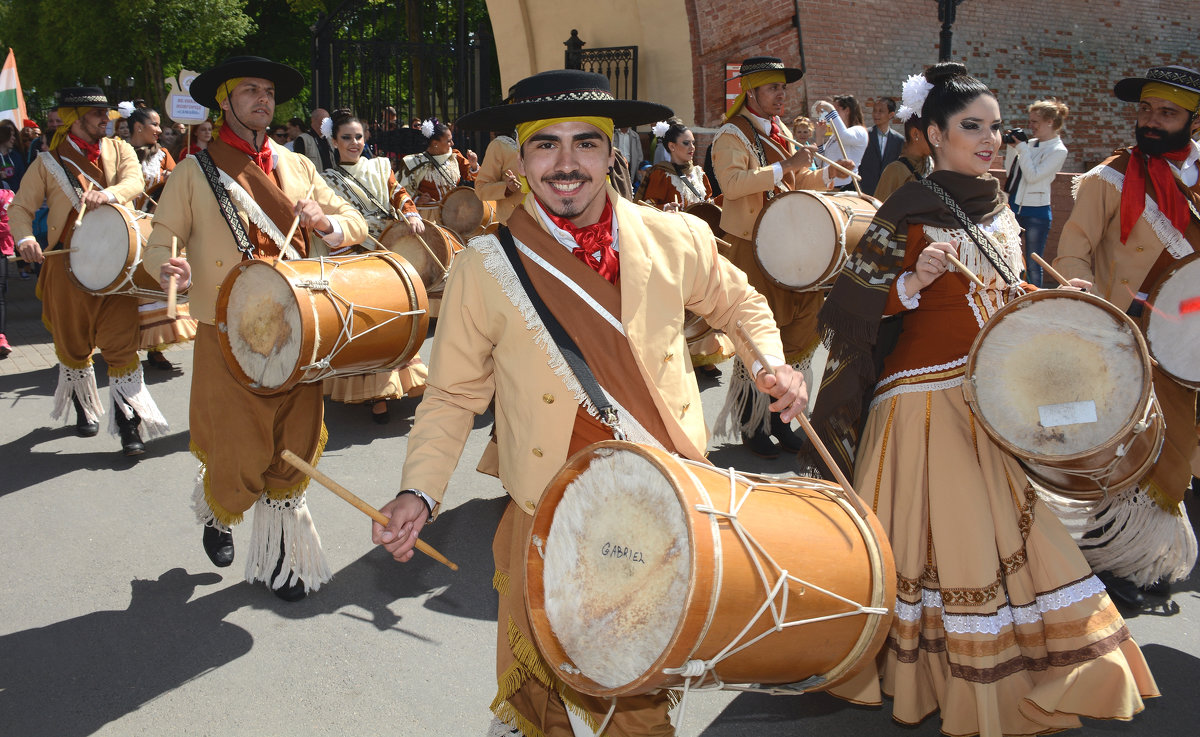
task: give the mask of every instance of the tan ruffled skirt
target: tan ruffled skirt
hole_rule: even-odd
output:
[[[1154,680],[1124,621],[1062,524],[1039,500],[1016,459],[998,448],[975,422],[958,386],[936,391],[904,393],[879,401],[871,410],[856,462],[855,487],[877,513],[892,543],[898,576],[897,616],[878,660],[884,692],[894,698],[893,718],[912,725],[940,709],[943,732],[950,735],[1032,735],[1080,726],[1079,717],[1128,720],[1143,709],[1142,698],[1160,695]]]
[[[429,370],[418,355],[399,368],[390,371],[326,379],[323,383],[323,390],[333,401],[350,404],[355,404],[390,399],[397,399],[407,396],[417,397],[423,394]]]
[[[191,317],[187,302],[177,304],[176,318],[167,317],[167,305],[165,301],[146,299],[138,299],[139,329],[139,350],[161,350],[171,344],[188,342],[194,340],[197,330],[197,320]]]

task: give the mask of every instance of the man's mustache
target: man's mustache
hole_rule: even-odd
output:
[[[588,182],[593,181],[591,177],[578,170],[573,172],[552,174],[542,178],[542,182]]]

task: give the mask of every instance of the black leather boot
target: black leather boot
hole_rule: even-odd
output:
[[[121,441],[123,454],[128,457],[140,455],[146,451],[139,431],[140,419],[135,410],[125,405],[133,417],[127,417],[120,406],[114,406],[113,410],[116,420]]]
[[[210,561],[217,567],[228,567],[233,563],[235,552],[233,538],[231,532],[222,530],[214,526],[205,525],[203,529],[203,535],[202,539],[203,547]]]
[[[1119,577],[1108,571],[1103,571],[1096,574],[1106,588],[1109,594],[1118,604],[1131,609],[1139,609],[1144,606],[1146,602],[1144,594],[1132,581]]]
[[[72,402],[76,412],[77,420],[75,426],[77,435],[84,437],[92,437],[98,434],[99,429],[99,425],[98,421],[94,420],[89,421],[86,417],[82,405],[77,396],[72,393]]]
[[[285,601],[294,602],[301,600],[306,597],[307,593],[304,583],[301,579],[297,578],[295,582],[291,584],[286,584],[278,588],[271,589],[276,596]],[[273,581],[281,574],[284,562],[287,556],[287,550],[283,548],[279,560],[267,582],[269,588],[273,585]]]
[[[780,454],[779,447],[772,441],[770,433],[762,430],[761,427],[756,427],[752,433],[747,433],[743,428],[741,432],[743,446],[753,454],[757,456],[769,459],[777,458]],[[754,398],[747,400],[746,406],[741,415],[740,426],[744,428],[749,421],[753,408]]]
[[[781,446],[789,452],[798,453],[806,449],[806,437],[796,433],[791,427],[790,423],[786,423],[781,420],[779,413],[771,413],[770,420],[770,432],[773,437],[778,440]]]

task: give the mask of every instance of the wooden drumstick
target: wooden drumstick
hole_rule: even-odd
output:
[[[172,274],[169,280],[167,295],[167,318],[174,320],[177,316],[177,287],[178,289],[177,275]],[[171,245],[171,259],[177,258],[177,236],[172,236]]]
[[[282,458],[291,465],[324,486],[380,524],[386,526],[391,520],[357,496],[299,457],[291,451],[285,449],[281,454]],[[452,570],[457,571],[458,566],[422,540],[418,538],[414,547]]]
[[[835,161],[813,150],[812,154],[816,159],[820,160],[830,166],[837,169],[849,177],[856,181],[861,181],[861,176],[853,171],[844,167]],[[803,146],[807,145],[800,142],[790,137],[784,136],[785,140],[790,142],[797,146]]]
[[[444,274],[448,272],[448,268],[432,249],[420,234],[413,230],[413,235],[416,237],[426,250],[434,259],[442,269]]]
[[[1069,281],[1055,269],[1037,253],[1031,253],[1031,258],[1038,263],[1046,273],[1056,280],[1062,286],[1068,287],[1072,286]]]
[[[294,219],[283,241],[284,245],[289,244],[299,224],[300,216],[298,213],[294,218]],[[310,199],[315,188],[315,181],[309,188],[306,194],[302,199],[306,200]]]
[[[73,247],[68,249],[62,249],[42,252],[43,257],[47,257],[51,256],[71,253],[77,251],[78,247]],[[18,261],[22,259],[19,254],[15,253],[6,257],[10,261]]]
[[[981,288],[986,288],[986,284],[972,271],[951,253],[947,252],[943,252],[948,261],[966,276],[977,284]]]
[[[861,515],[866,516],[866,510],[852,486],[805,415],[802,411],[797,416],[797,420],[826,465],[834,475],[838,483],[846,493],[845,496]],[[737,321],[736,326],[739,337],[744,341],[763,368],[774,376],[775,371],[745,328],[741,321]]]
[[[75,224],[76,229],[80,225],[86,210],[86,203],[81,196],[80,201],[80,207]],[[86,195],[92,189],[92,183],[90,180],[85,183],[83,190],[83,194]]]

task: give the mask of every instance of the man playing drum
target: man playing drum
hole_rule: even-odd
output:
[[[802,376],[784,363],[778,333],[764,299],[749,286],[743,274],[718,255],[712,233],[701,221],[686,214],[660,212],[624,201],[605,179],[614,158],[613,127],[643,124],[671,115],[661,104],[613,99],[607,78],[592,72],[562,70],[540,73],[517,83],[511,103],[474,112],[457,122],[465,130],[506,123],[518,129],[518,173],[531,191],[496,235],[477,236],[458,257],[450,276],[434,343],[428,386],[411,431],[400,494],[381,509],[391,523],[373,526],[372,538],[400,561],[410,560],[417,537],[440,503],[475,419],[495,397],[500,479],[511,498],[493,542],[496,565],[494,584],[499,594],[496,716],[528,737],[572,735],[572,721],[583,720],[592,734],[609,712],[609,702],[566,689],[536,649],[523,598],[524,554],[539,496],[570,455],[594,441],[619,437],[703,460],[708,434],[683,332],[684,308],[705,317],[714,327],[731,331],[741,321],[778,373],[769,377],[743,343],[740,354],[756,373],[758,389],[776,398],[770,407],[789,421],[805,409],[807,393]],[[606,735],[670,734],[667,696],[662,693],[618,699]],[[564,355],[583,357],[572,371]]]
[[[139,328],[138,299],[128,295],[96,296],[83,291],[71,279],[66,256],[55,255],[46,260],[32,232],[33,216],[45,200],[49,204],[48,229],[51,255],[69,249],[85,249],[94,244],[73,242],[72,236],[79,211],[129,202],[143,191],[142,172],[133,149],[124,141],[103,136],[112,106],[98,87],[59,89],[57,111],[63,122],[56,132],[49,152],[42,152],[30,167],[10,208],[11,229],[23,261],[43,263],[37,292],[43,301],[43,320],[51,331],[60,365],[52,418],[61,416],[70,402],[76,410],[76,433],[86,437],[96,435],[104,408],[97,389],[92,358],[93,349],[98,346],[108,367],[110,395],[113,411],[109,433],[119,433],[124,454],[130,457],[144,452],[139,426],[151,437],[166,433],[168,426],[144,383],[142,368],[138,358]]]
[[[1190,138],[1200,115],[1200,72],[1180,66],[1153,67],[1145,77],[1121,79],[1114,91],[1117,98],[1137,104],[1136,146],[1119,149],[1114,155],[1076,180],[1076,203],[1060,237],[1054,266],[1063,276],[1091,281],[1090,290],[1137,318],[1156,283],[1173,267],[1200,251],[1200,183],[1197,178],[1200,149]],[[1169,582],[1186,579],[1197,558],[1196,540],[1182,503],[1197,450],[1195,389],[1177,383],[1156,366],[1153,377],[1154,390],[1163,409],[1167,436],[1159,460],[1136,487],[1116,496],[1102,509],[1090,509],[1080,522],[1085,532],[1082,551],[1114,596],[1131,605],[1142,605],[1145,593],[1169,595]]]
[[[769,199],[780,192],[798,189],[826,189],[819,172],[810,172],[812,160],[811,146],[797,150],[779,117],[783,112],[787,84],[802,78],[803,70],[785,67],[779,58],[762,56],[745,59],[737,76],[743,90],[726,116],[726,124],[718,130],[711,149],[713,168],[724,196],[720,225],[732,247],[729,260],[745,273],[750,284],[767,299],[782,338],[785,361],[795,368],[806,371],[817,344],[816,317],[822,302],[822,292],[793,292],[778,287],[767,279],[756,261],[752,237],[757,217]],[[768,411],[764,395],[754,390],[754,383],[744,364],[735,358],[727,399],[716,425],[717,435],[736,435],[736,426],[746,447],[758,456],[775,457],[780,453],[771,436],[776,437],[787,451],[800,451],[804,441],[778,415]],[[798,242],[780,245],[793,248]]]
[[[321,383],[305,383],[271,396],[256,395],[235,379],[222,356],[214,323],[217,294],[226,275],[243,260],[259,258],[299,258],[306,255],[310,228],[331,248],[360,243],[368,230],[362,215],[333,192],[305,157],[288,151],[265,135],[277,103],[293,98],[305,83],[296,69],[255,56],[233,57],[195,78],[190,93],[199,102],[222,111],[209,149],[179,163],[162,193],[143,267],[166,285],[175,276],[181,289],[189,287],[191,313],[200,323],[196,334],[190,408],[191,450],[202,463],[194,491],[194,508],[203,526],[203,547],[214,564],[222,568],[233,563],[232,525],[241,521],[245,511],[256,506],[255,523],[246,564],[247,580],[264,580],[279,597],[293,602],[329,579],[330,573],[303,496],[309,479],[279,457],[284,448],[315,464],[326,442]],[[171,257],[175,240],[188,257]],[[295,221],[300,227],[286,242]]]

